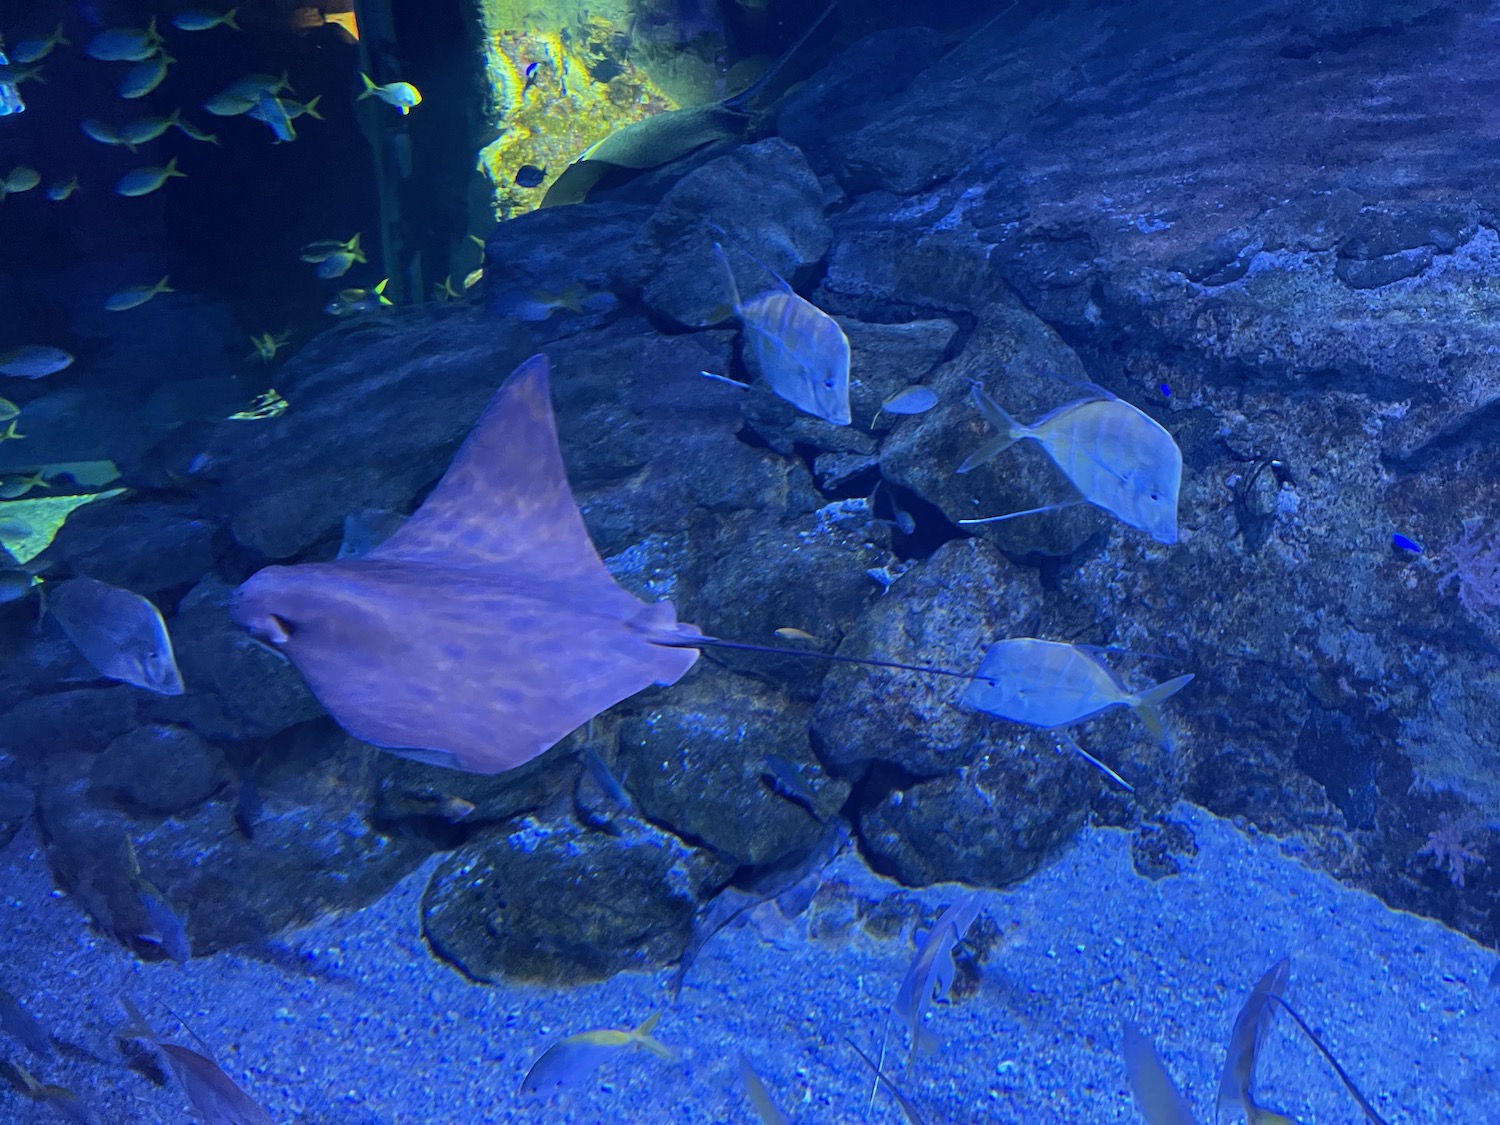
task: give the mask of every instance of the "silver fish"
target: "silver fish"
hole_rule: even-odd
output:
[[[138,594],[86,577],[77,577],[50,588],[47,607],[66,633],[100,675],[164,695],[181,695],[184,689],[164,621],[154,604]]]
[[[1059,729],[1083,722],[1115,707],[1131,707],[1159,741],[1164,739],[1159,705],[1194,679],[1189,673],[1138,692],[1131,691],[1089,651],[1076,645],[1030,638],[1012,638],[990,645],[976,674],[960,701],[963,705],[1008,720],[1045,729]]]
[[[799,409],[839,426],[851,424],[849,397],[850,347],[846,336],[833,318],[792,291],[786,281],[762,264],[781,286],[743,303],[732,270],[721,246],[716,241],[713,247],[724,269],[734,309],[744,328],[744,351],[748,366],[762,377],[776,394]]]
[[[891,1010],[910,1027],[912,1037],[911,1052],[933,1053],[940,1045],[936,1036],[923,1026],[922,1012],[932,999],[946,997],[956,972],[952,954],[954,949],[976,919],[982,907],[980,892],[973,892],[958,902],[949,906],[939,917],[931,930],[915,935],[917,949],[899,987]]]
[[[1106,510],[1126,524],[1148,532],[1157,541],[1170,545],[1177,541],[1177,512],[1182,466],[1181,452],[1169,433],[1146,414],[1120,399],[1109,397],[1085,399],[1060,407],[1029,427],[1015,421],[975,383],[973,400],[997,434],[961,464],[956,472],[967,473],[1023,438],[1036,441],[1068,478],[1085,501]],[[1066,506],[1059,504],[1008,515],[959,521],[965,524],[989,522]]]
[[[920,385],[913,385],[905,388],[883,402],[881,408],[885,413],[908,415],[920,414],[930,410],[938,402],[937,395],[930,388]]]

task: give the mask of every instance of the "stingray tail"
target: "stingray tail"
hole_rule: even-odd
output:
[[[801,49],[816,31],[836,9],[837,4],[835,0],[769,68],[746,89],[722,102],[723,107],[733,110],[743,110],[746,105],[765,89],[768,84],[779,72]]]

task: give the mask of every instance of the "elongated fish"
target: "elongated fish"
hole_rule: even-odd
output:
[[[1145,413],[1114,397],[1094,397],[1062,406],[1030,426],[1015,421],[976,383],[973,388],[974,402],[997,434],[958,466],[957,473],[968,473],[1024,438],[1036,441],[1075,487],[1085,501],[1106,510],[1126,524],[1148,532],[1157,541],[1170,545],[1177,541],[1177,512],[1182,466],[1181,453],[1171,435]],[[1017,513],[960,521],[965,524],[984,523],[1068,506],[1056,504]]]
[[[719,242],[713,244],[724,270],[733,307],[744,328],[743,350],[749,367],[765,381],[776,394],[799,409],[839,426],[850,425],[849,384],[850,350],[847,338],[834,319],[794,292],[778,274],[761,264],[781,286],[743,302],[732,270]]]
[[[104,305],[106,310],[118,312],[131,310],[145,304],[159,294],[175,292],[169,285],[169,278],[165,276],[153,285],[131,287],[118,291],[106,298]]]
[[[143,167],[131,170],[120,177],[115,186],[115,192],[121,196],[138,197],[150,194],[158,190],[171,178],[185,178],[186,174],[178,170],[176,157],[172,157],[166,166]]]
[[[146,1039],[160,1051],[200,1119],[208,1125],[274,1125],[271,1116],[243,1091],[215,1061],[205,1055],[164,1039],[157,1035],[127,996],[121,995],[119,1000],[131,1022],[124,1032],[128,1037]]]

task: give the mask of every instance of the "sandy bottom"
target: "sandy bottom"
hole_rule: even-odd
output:
[[[777,935],[750,926],[719,935],[704,948],[676,1005],[665,987],[669,974],[633,975],[563,991],[472,984],[430,956],[419,933],[418,904],[428,869],[415,873],[376,906],[287,936],[290,955],[277,965],[230,952],[177,965],[143,965],[98,934],[53,886],[34,837],[24,832],[0,858],[6,890],[2,980],[66,1047],[49,1063],[8,1042],[1,1050],[82,1096],[108,1125],[194,1119],[175,1084],[156,1085],[126,1065],[113,1035],[123,1021],[114,997],[126,986],[162,1032],[189,1043],[160,1005],[181,1015],[276,1121],[352,1125],[490,1122],[757,1122],[737,1076],[736,1051],[743,1050],[792,1121],[900,1123],[901,1111],[882,1093],[868,1112],[870,1077],[843,1037],[877,1054],[885,1034],[888,1071],[931,1123],[1141,1122],[1126,1091],[1118,1050],[1122,1017],[1151,1034],[1202,1122],[1213,1121],[1213,1098],[1231,1022],[1256,978],[1283,954],[1293,957],[1289,996],[1390,1122],[1500,1122],[1500,990],[1488,986],[1495,955],[1430,921],[1390,911],[1375,899],[1303,868],[1270,838],[1247,839],[1234,826],[1184,805],[1176,814],[1196,835],[1199,851],[1178,876],[1153,882],[1133,872],[1125,833],[1088,829],[1063,858],[1018,888],[988,895],[981,923],[995,939],[983,959],[976,992],[934,1008],[929,1024],[945,1047],[908,1065],[903,1031],[887,1014],[912,952],[910,926],[892,938],[854,920],[856,903],[902,893],[932,909],[955,898],[955,887],[908,892],[873,875],[849,852],[835,862],[805,923]],[[517,1093],[530,1063],[556,1038],[593,1027],[630,1027],[661,1007],[657,1037],[683,1053],[677,1065],[637,1050],[620,1057],[570,1093],[543,1104]],[[1364,1120],[1326,1065],[1280,1016],[1267,1040],[1258,1074],[1262,1100],[1311,1125]],[[0,1093],[0,1122],[58,1121],[51,1108]]]

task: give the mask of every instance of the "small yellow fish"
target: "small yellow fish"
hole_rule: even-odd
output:
[[[250,337],[254,349],[253,356],[257,356],[264,362],[268,363],[274,360],[279,351],[287,344],[291,336],[290,330],[278,335],[268,332]]]
[[[130,100],[142,98],[154,91],[164,80],[167,74],[167,68],[177,60],[165,51],[161,52],[133,66],[127,71],[118,88],[118,95],[121,99]]]
[[[40,184],[41,180],[40,174],[33,168],[26,166],[17,166],[0,181],[0,201],[12,194],[17,194],[32,190]]]
[[[658,1011],[632,1030],[602,1029],[583,1032],[566,1038],[548,1048],[530,1068],[521,1086],[522,1095],[546,1097],[586,1080],[598,1067],[633,1047],[642,1047],[668,1061],[678,1062],[677,1053],[654,1038],[651,1033],[663,1012]]]
[[[270,389],[255,397],[249,409],[230,415],[228,420],[263,420],[277,417],[288,409],[289,403],[276,389]]]
[[[50,201],[59,202],[67,200],[79,188],[79,177],[75,174],[68,181],[55,183],[46,189],[46,196]]]
[[[343,290],[324,308],[329,315],[341,316],[356,313],[374,311],[393,304],[383,293],[390,279],[386,278],[370,290],[354,288]]]
[[[793,639],[803,641],[816,641],[816,637],[801,629],[793,627],[783,627],[775,630],[775,635],[785,639]]]
[[[132,287],[119,291],[109,296],[104,303],[104,308],[109,311],[127,311],[145,304],[159,294],[175,292],[169,285],[169,278],[165,276],[154,285]]]
[[[458,299],[463,294],[453,287],[451,274],[440,284],[434,285],[433,294],[433,299],[437,301],[449,301]]]
[[[354,236],[346,241],[331,239],[318,240],[304,246],[300,253],[300,260],[312,264],[319,264],[339,254],[349,254],[362,264],[367,261],[360,247],[361,233],[357,232]]]
[[[115,193],[127,197],[138,197],[150,194],[161,188],[171,178],[185,178],[185,174],[177,169],[177,159],[173,156],[165,166],[136,168],[126,173],[116,182]]]
[[[482,267],[472,271],[465,276],[463,286],[465,290],[471,289],[483,279],[484,271]]]
[[[398,81],[382,85],[375,84],[368,75],[360,73],[365,89],[356,100],[361,100],[373,96],[397,108],[402,115],[408,114],[411,108],[421,103],[422,96],[419,90],[410,83]]]
[[[17,64],[31,64],[39,62],[53,51],[58,45],[70,45],[70,41],[64,36],[64,25],[60,22],[55,31],[47,38],[30,39],[17,42],[9,53],[11,62]]]

